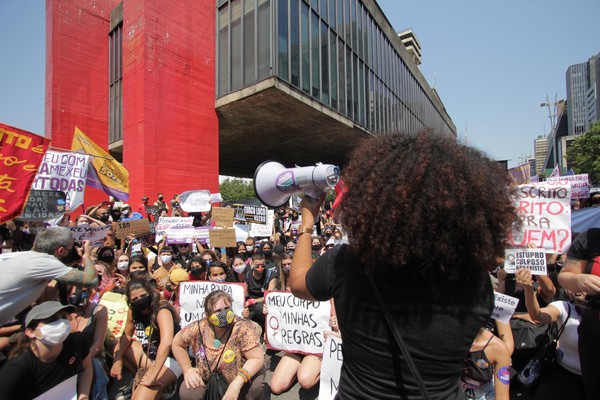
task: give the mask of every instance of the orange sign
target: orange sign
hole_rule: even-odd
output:
[[[39,166],[50,143],[50,139],[0,123],[0,223],[18,217],[23,210]]]

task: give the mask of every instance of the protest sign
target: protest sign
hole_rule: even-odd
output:
[[[495,298],[494,305],[494,309],[492,313],[492,318],[502,322],[508,324],[518,305],[519,299],[498,292],[494,292]]]
[[[108,314],[108,328],[106,334],[106,340],[110,341],[121,336],[123,332],[127,318],[128,311],[129,309],[125,295],[113,292],[105,292],[99,303],[107,308]]]
[[[222,193],[211,193],[210,196],[210,202],[213,203],[218,203],[223,202],[223,200],[221,194]]]
[[[227,228],[223,229],[213,229],[209,231],[210,243],[210,247],[236,247],[236,234],[234,229]]]
[[[154,216],[158,215],[159,213],[160,206],[145,206],[145,211],[147,215]]]
[[[92,246],[94,247],[99,244],[101,245],[103,240],[107,234],[112,228],[112,225],[100,226],[92,226],[88,224],[84,224],[69,228],[73,236],[74,241],[90,241]]]
[[[569,246],[571,242],[571,233],[570,186],[549,184],[545,183],[521,185],[517,187],[515,202],[517,212],[522,221],[521,231],[513,231],[509,238],[509,242],[513,248],[522,248],[532,245],[537,248],[543,248],[554,253],[563,253]]]
[[[78,396],[77,386],[78,382],[78,376],[80,376],[76,374],[54,386],[33,400],[77,400]]]
[[[22,214],[18,217],[21,221],[44,221],[58,218],[64,214],[66,210],[66,194],[62,191],[40,190],[32,189]]]
[[[236,242],[239,241],[245,241],[246,239],[249,235],[249,225],[247,224],[235,224],[234,226],[236,238]]]
[[[323,352],[320,378],[319,393],[319,400],[333,400],[337,393],[339,385],[340,374],[343,361],[342,348],[342,339],[330,334],[326,340]]]
[[[120,239],[126,238],[129,235],[141,236],[151,233],[150,225],[149,221],[144,218],[142,219],[134,220],[130,220],[126,222],[113,222],[113,226],[117,238]]]
[[[85,189],[87,178],[89,162],[89,155],[67,152],[47,151],[39,168],[39,169],[32,187],[37,190],[57,190],[64,191],[67,195],[67,212],[73,210],[83,203]]]
[[[517,270],[521,268],[526,268],[530,270],[532,275],[547,275],[546,256],[544,249],[529,249],[505,249],[505,257],[504,270],[508,273],[516,273]]]
[[[251,223],[249,230],[249,235],[255,237],[268,237],[273,234],[274,222],[274,210],[267,210],[267,215],[266,224],[259,224]]]
[[[288,292],[265,291],[265,304],[268,308],[268,314],[266,318],[266,335],[268,348],[296,353],[322,355],[324,342],[323,332],[330,329],[328,324],[331,311],[330,302],[314,302],[301,299]]]
[[[192,190],[184,192],[180,196],[180,204],[182,209],[186,212],[208,212],[211,208],[211,196],[209,190]]]
[[[193,242],[193,237],[197,236],[197,232],[195,227],[177,227],[171,228],[168,232],[167,237],[167,241],[166,239],[167,244],[189,244]]]
[[[193,221],[193,217],[160,217],[155,227],[155,232],[158,236],[162,237],[163,233],[169,235],[170,230],[180,228],[191,228]],[[162,239],[157,238],[158,241]]]
[[[42,161],[50,143],[49,139],[0,123],[0,223],[3,223],[20,215],[23,210],[38,168]]]
[[[258,206],[238,204],[234,204],[235,210],[235,215],[234,219],[238,221],[260,224],[267,224],[267,207],[262,206]]]
[[[590,198],[590,190],[589,179],[588,174],[579,174],[577,175],[570,175],[548,178],[547,181],[550,185],[552,183],[560,185],[571,185],[571,199]]]
[[[232,227],[234,219],[234,208],[214,207],[213,206],[211,214],[211,220],[214,224],[214,226],[225,227]]]
[[[240,317],[245,304],[245,297],[246,285],[239,283],[220,283],[205,281],[187,281],[180,284],[179,290],[180,308],[181,326],[182,328],[194,321],[204,318],[204,299],[210,293],[217,290],[221,290],[227,292],[233,299],[232,310],[236,316]]]

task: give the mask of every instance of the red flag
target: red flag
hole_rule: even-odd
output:
[[[342,200],[343,196],[347,191],[347,188],[343,181],[340,179],[334,188],[334,189],[336,193],[336,197],[332,206],[332,210],[334,210],[338,207]]]
[[[0,224],[19,216],[22,212],[28,197],[35,176],[50,143],[50,139],[0,123]]]

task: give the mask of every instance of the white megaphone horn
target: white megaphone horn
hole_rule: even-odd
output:
[[[284,205],[292,195],[299,193],[303,193],[314,199],[318,199],[325,190],[332,188],[338,183],[340,173],[339,167],[329,164],[318,163],[314,166],[304,167],[287,168],[283,165],[274,161],[265,161],[256,169],[254,177],[254,188],[257,196],[262,203],[274,208]]]

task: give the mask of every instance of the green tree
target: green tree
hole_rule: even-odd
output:
[[[242,180],[238,179],[225,179],[220,185],[220,193],[224,203],[234,203],[238,201],[256,198],[256,196],[252,182],[246,182]]]
[[[573,168],[577,174],[586,173],[589,175],[589,180],[594,184],[600,184],[600,121],[593,123],[587,132],[577,137],[569,148],[567,154],[568,161],[575,164]]]

